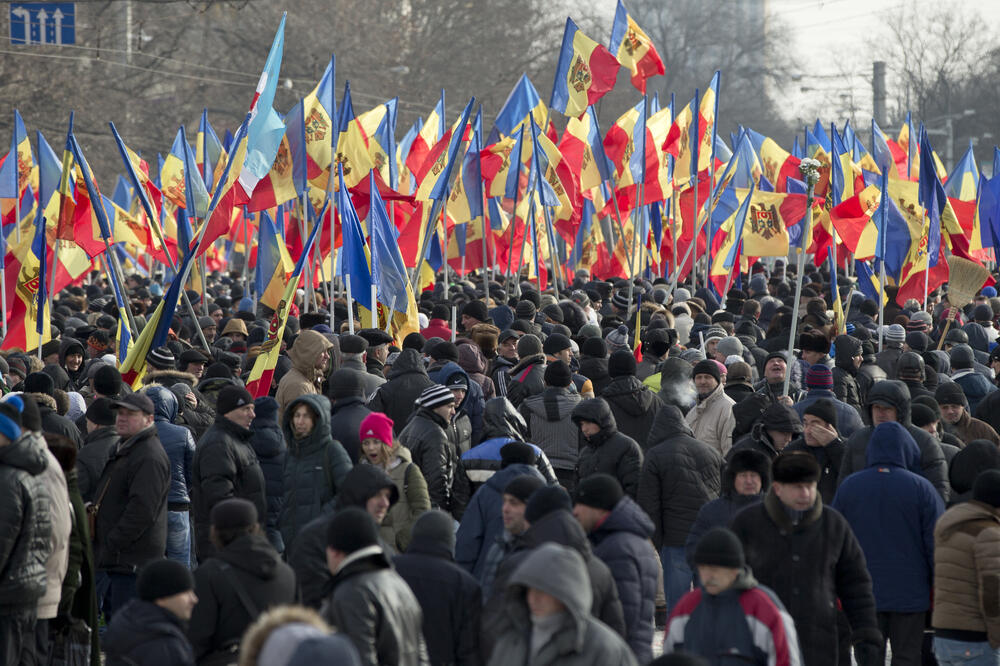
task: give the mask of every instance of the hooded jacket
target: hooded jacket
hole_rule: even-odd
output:
[[[429,378],[420,354],[414,349],[404,349],[393,365],[388,377],[388,381],[380,387],[370,399],[368,405],[371,410],[381,412],[392,418],[394,434],[400,435],[416,408],[416,402],[423,390],[434,383]]]
[[[53,527],[52,505],[49,491],[42,476],[49,463],[44,451],[32,442],[33,433],[27,432],[7,446],[0,447],[0,506],[5,507],[0,513],[0,546],[4,557],[0,562],[0,610],[6,613],[34,612],[38,602],[46,590],[46,562],[52,551],[51,539]]]
[[[648,663],[652,658],[653,620],[659,570],[659,558],[650,541],[654,533],[654,526],[648,515],[630,497],[623,497],[605,518],[588,536],[593,546],[595,555],[608,565],[616,584],[624,615],[626,630],[625,638],[640,663]]]
[[[357,464],[361,456],[361,448],[359,434],[361,422],[373,411],[365,405],[364,398],[357,396],[348,396],[331,400],[331,412],[330,425],[331,433],[335,433],[347,453],[353,464]]]
[[[458,346],[459,354],[459,365],[468,373],[469,377],[481,387],[484,401],[492,399],[496,394],[494,383],[486,374],[488,367],[487,361],[480,347],[476,344],[463,344]]]
[[[481,391],[481,387],[471,380],[467,372],[454,362],[448,362],[435,369],[428,369],[428,376],[433,382],[446,386],[455,377],[461,377],[468,389],[462,401],[455,406],[456,414],[452,423],[452,428],[456,446],[459,455],[470,449],[474,443],[478,443],[478,439],[482,430],[483,413],[485,404]]]
[[[43,393],[28,393],[27,395],[36,400],[42,427],[42,432],[49,432],[65,436],[75,443],[79,449],[82,445],[83,438],[75,423],[57,412],[57,403],[53,397]]]
[[[365,509],[367,500],[383,489],[390,490],[390,506],[398,502],[399,494],[395,484],[385,471],[373,465],[359,464],[352,469],[345,479],[336,500],[334,510],[316,517],[299,531],[294,541],[286,546],[288,555],[287,560],[295,572],[302,604],[317,609],[332,589],[332,576],[328,570],[326,556],[327,529],[336,509],[353,506]]]
[[[409,449],[414,463],[418,465],[426,480],[432,508],[436,508],[459,515],[469,497],[462,496],[462,492],[456,493],[456,472],[458,468],[458,454],[453,433],[453,425],[431,409],[421,407],[413,414],[409,422],[399,436],[399,441]]]
[[[197,445],[192,467],[193,477],[192,516],[195,523],[196,551],[200,562],[209,557],[216,551],[209,538],[210,516],[212,508],[220,501],[234,497],[249,500],[255,505],[259,519],[266,518],[267,511],[264,476],[256,455],[250,443],[252,431],[244,428],[222,415],[217,415],[216,420]]]
[[[284,543],[291,543],[299,530],[315,517],[332,509],[338,490],[352,467],[349,457],[338,441],[331,436],[329,400],[323,395],[306,394],[290,401],[282,419],[282,429],[287,447],[283,476],[284,499],[278,523]],[[304,439],[298,439],[292,432],[292,418],[299,404],[307,406],[313,415],[314,427]]]
[[[1000,611],[988,596],[1000,586],[1000,512],[990,505],[973,500],[953,506],[942,515],[934,529],[935,553],[933,626],[938,635],[945,635],[946,630],[983,633],[993,649],[1000,648]]]
[[[100,427],[88,433],[78,454],[76,466],[81,496],[85,502],[92,502],[97,491],[97,484],[112,452],[120,440],[115,425]]]
[[[411,454],[405,446],[395,446],[396,462],[387,471],[398,492],[399,500],[393,504],[380,526],[380,538],[398,553],[404,551],[409,544],[413,525],[422,513],[430,510],[431,506],[426,481],[418,466],[412,462]]]
[[[353,552],[345,559],[333,580],[333,590],[323,610],[323,617],[352,641],[358,650],[363,666],[379,666],[383,664],[395,664],[399,666],[424,666],[429,663],[422,631],[423,614],[416,598],[407,583],[393,570],[388,558],[380,546],[370,546]]]
[[[502,615],[495,628],[496,646],[488,662],[489,666],[506,666],[510,664],[526,664],[570,666],[601,666],[608,665],[633,666],[638,662],[623,639],[604,624],[594,619],[588,611],[592,606],[592,593],[588,587],[578,583],[588,575],[586,563],[579,553],[558,544],[547,544],[532,552],[512,574],[509,580],[510,591],[506,593]],[[532,621],[526,598],[527,588],[538,589],[558,599],[567,609],[555,629],[536,655],[532,655]]]
[[[178,415],[178,404],[176,396],[168,389],[162,386],[150,386],[144,391],[154,404],[154,424],[157,434],[170,462],[171,483],[168,498],[168,510],[185,511],[189,508],[193,457],[195,452],[195,443],[190,431],[186,428],[174,424]]]
[[[733,411],[734,401],[724,393],[724,386],[721,382],[708,396],[700,400],[686,415],[685,420],[690,427],[695,438],[715,448],[720,454],[725,455],[732,446],[732,433],[735,426],[735,417]]]
[[[832,373],[834,386],[833,391],[837,399],[859,411],[862,407],[862,401],[858,384],[856,380],[857,370],[854,365],[853,357],[861,354],[862,346],[860,340],[848,335],[839,335],[834,339],[835,363]]]
[[[572,411],[572,418],[579,428],[580,421],[588,421],[597,424],[600,428],[599,432],[588,438],[579,432],[580,444],[578,466],[578,477],[582,479],[597,473],[609,474],[618,480],[626,494],[634,499],[638,491],[639,479],[643,461],[643,453],[636,441],[618,430],[615,417],[604,398],[594,398],[581,401]]]
[[[163,557],[166,547],[167,521],[167,501],[170,484],[170,469],[169,460],[157,436],[155,427],[151,426],[115,446],[97,486],[94,503],[107,485],[107,490],[97,512],[95,538],[97,567],[115,573],[134,574],[149,561]]]
[[[503,502],[503,490],[510,481],[521,476],[531,476],[544,481],[542,476],[535,467],[519,463],[510,465],[498,471],[476,491],[464,513],[456,535],[455,554],[455,562],[481,581],[489,549],[503,532],[502,508]]]
[[[60,343],[59,354],[59,364],[65,371],[69,380],[69,384],[62,390],[71,391],[76,391],[87,386],[86,373],[86,366],[87,354],[84,345],[78,340],[74,338],[66,338]],[[75,350],[83,356],[83,360],[76,371],[70,371],[66,365],[66,357],[72,350]]]
[[[685,544],[688,532],[703,504],[719,496],[722,457],[717,450],[693,437],[691,430],[676,407],[668,405],[659,410],[649,435],[649,442],[652,446],[647,451],[641,474],[638,493],[638,503],[652,519],[655,530],[653,541],[658,550],[664,546],[679,547]]]
[[[238,645],[245,630],[261,614],[273,606],[296,603],[297,595],[294,571],[285,563],[262,534],[240,536],[199,566],[194,572],[195,590],[198,600],[193,612],[188,633],[196,657],[199,661],[216,652],[224,652],[234,644]],[[246,608],[237,591],[238,587],[253,605],[251,609]]]
[[[278,419],[278,405],[273,397],[265,396],[255,400],[255,416],[251,424],[252,435],[250,443],[258,459],[265,482],[265,490],[267,510],[265,528],[267,538],[279,553],[284,553],[285,547],[278,524],[279,518],[284,501],[284,482],[283,478],[287,449]]]
[[[869,423],[871,419],[871,406],[876,401],[888,403],[896,409],[898,421],[903,425],[915,441],[920,451],[919,469],[910,470],[919,473],[931,483],[947,503],[950,491],[947,476],[947,466],[941,447],[936,438],[910,423],[910,397],[904,384],[896,380],[885,380],[874,385],[869,393],[866,407]],[[867,467],[867,449],[874,427],[866,426],[853,434],[846,442],[846,450],[840,472],[840,484],[852,473]]]
[[[171,612],[153,603],[135,598],[125,604],[115,615],[101,641],[106,654],[106,666],[125,666],[134,664],[194,666],[195,660],[191,646],[185,634],[183,622]]]
[[[981,472],[987,469],[1000,469],[1000,449],[990,441],[984,440],[974,440],[957,452],[950,462],[948,471],[951,490],[949,506],[972,499],[972,492],[976,476]]]
[[[484,429],[481,443],[461,455],[461,463],[469,481],[471,494],[473,494],[500,469],[502,461],[500,451],[505,444],[515,441],[524,441],[527,437],[527,425],[521,415],[506,398],[499,397],[487,401],[484,417]],[[537,456],[536,467],[547,483],[556,483],[556,477],[547,456],[538,446],[529,443],[533,448]]]
[[[579,429],[570,417],[574,409],[581,401],[580,395],[567,388],[559,387],[547,387],[538,394],[527,397],[518,409],[527,423],[531,441],[536,444],[546,453],[554,468],[566,470],[576,470],[579,452]]]
[[[609,374],[608,367],[608,359],[606,358],[583,356],[580,361],[580,367],[579,372],[590,380],[596,395],[601,395],[606,387],[611,383],[612,379]]]
[[[651,389],[643,384],[636,376],[627,375],[614,378],[603,390],[600,394],[609,404],[620,432],[638,442],[644,442],[657,411],[664,404]]]
[[[900,423],[883,423],[875,428],[867,453],[867,468],[848,477],[839,488],[832,504],[848,521],[863,550],[867,567],[872,577],[877,610],[881,612],[917,613],[929,610],[934,564],[934,525],[944,510],[944,504],[932,485],[925,479],[909,470],[919,465],[919,451],[913,439]]]
[[[315,365],[318,358],[323,352],[329,349],[333,345],[321,333],[310,330],[300,332],[287,355],[292,363],[292,367],[280,381],[275,397],[278,402],[280,412],[284,413],[289,403],[294,399],[302,395],[320,393],[322,386],[322,376],[323,370],[316,369]]]

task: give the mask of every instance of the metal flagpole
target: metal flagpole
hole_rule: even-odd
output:
[[[488,243],[487,234],[489,234],[487,220],[487,206],[485,194],[485,184],[480,178],[480,187],[482,194],[482,263],[484,295],[484,302],[489,303],[489,278]]]
[[[787,364],[782,395],[787,396],[789,392],[790,380],[792,372],[792,364],[795,360],[794,351],[802,289],[805,255],[805,241],[810,235],[813,219],[813,212],[812,207],[815,185],[818,180],[818,172],[819,162],[810,158],[805,158],[800,165],[800,170],[807,184],[807,215],[797,251],[797,264],[796,287],[792,315]]]
[[[353,305],[350,275],[346,273],[343,277],[345,283],[348,308],[348,319],[349,331],[352,336],[355,332],[353,309]]]

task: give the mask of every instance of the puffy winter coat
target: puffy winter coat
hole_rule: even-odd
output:
[[[982,400],[989,394],[997,390],[997,387],[979,373],[972,369],[956,371],[952,376],[953,381],[961,387],[968,401],[970,412],[974,412]]]
[[[838,599],[847,617],[853,633],[852,640],[877,641],[879,637],[871,579],[866,567],[863,553],[846,520],[836,511],[824,508],[820,497],[797,524],[793,524],[781,501],[771,488],[762,503],[752,505],[736,515],[731,527],[743,543],[747,563],[759,581],[776,592],[794,620],[804,663],[813,666],[833,666],[839,663],[837,617]]]
[[[888,379],[897,379],[897,371],[896,366],[903,350],[902,349],[901,343],[891,343],[886,341],[883,345],[883,350],[876,355],[876,364],[885,372]]]
[[[547,455],[554,468],[573,471],[577,466],[579,451],[579,429],[571,419],[571,413],[581,400],[580,395],[563,387],[548,387],[539,393],[525,399],[519,410],[528,426],[531,441],[539,446]]]
[[[431,504],[425,479],[419,467],[413,463],[409,450],[404,446],[398,446],[396,451],[397,461],[386,471],[398,490],[399,500],[393,504],[380,526],[380,538],[398,553],[404,551],[410,543],[412,527],[421,514],[431,509]]]
[[[649,442],[654,445],[647,451],[640,479],[638,494],[638,503],[652,519],[655,528],[654,543],[658,549],[664,546],[682,547],[701,506],[719,496],[722,456],[714,448],[694,438],[689,427],[676,407],[669,405],[660,409],[649,435]]]
[[[185,425],[191,429],[194,437],[197,441],[211,425],[215,417],[214,400],[210,402],[200,390],[195,386],[199,384],[197,376],[186,372],[166,369],[149,371],[143,376],[142,383],[145,386],[161,385],[172,390],[178,399],[179,417],[173,422],[178,425]],[[192,407],[173,387],[179,384],[183,384],[190,388],[196,399],[196,406]]]
[[[580,361],[580,373],[591,380],[594,391],[596,395],[600,396],[605,388],[611,383],[612,379],[609,374],[608,367],[608,359],[595,357],[583,356]]]
[[[452,425],[433,410],[421,407],[414,414],[399,436],[400,442],[409,449],[414,462],[418,465],[426,480],[432,508],[437,508],[449,512],[460,509],[468,498],[457,497],[455,491],[458,457],[457,448],[451,435]]]
[[[150,426],[130,438],[119,443],[113,452],[96,487],[95,502],[104,491],[104,496],[97,514],[95,539],[97,567],[111,572],[134,574],[149,561],[163,557],[166,547],[167,521],[167,501],[170,484],[170,469],[168,457],[159,441],[154,427]]]
[[[125,666],[136,664],[155,666],[167,665],[194,666],[195,660],[191,646],[185,634],[183,623],[175,614],[153,603],[135,598],[128,602],[117,612],[102,639],[102,645],[106,654],[106,666]]]
[[[81,496],[85,502],[92,502],[97,491],[96,486],[113,451],[121,439],[114,425],[101,427],[87,434],[83,446],[78,453],[76,465]]]
[[[195,590],[198,600],[191,617],[188,634],[197,659],[201,660],[215,653],[227,653],[230,647],[238,644],[247,627],[262,613],[273,606],[295,603],[298,597],[294,572],[280,557],[263,535],[246,535],[237,538],[200,565],[194,572]],[[247,608],[241,597],[245,597],[253,607]]]
[[[633,375],[615,377],[603,390],[600,394],[609,404],[619,431],[637,442],[645,442],[657,411],[664,404],[654,392]]]
[[[1000,586],[1000,512],[990,505],[973,500],[953,506],[942,515],[934,529],[935,553],[933,628],[937,630],[950,630],[986,633],[992,648],[1000,647],[1000,611],[988,596]]]
[[[332,509],[337,493],[352,466],[346,452],[337,440],[332,438],[329,426],[329,401],[324,395],[308,394],[290,401],[282,419],[282,428],[287,448],[283,474],[284,499],[279,520],[279,526],[284,543],[291,543],[299,530],[318,515]],[[313,414],[314,428],[304,439],[298,439],[292,432],[292,417],[299,404],[305,404]]]
[[[843,439],[839,438],[833,440],[825,446],[808,446],[803,436],[799,436],[787,445],[783,451],[803,451],[815,457],[820,467],[821,474],[817,487],[825,504],[832,502],[837,490],[839,475],[846,449],[846,445]]]
[[[919,451],[913,439],[900,423],[883,423],[875,428],[867,453],[868,467],[848,477],[839,488],[832,504],[848,521],[864,552],[866,564],[872,578],[878,612],[918,613],[930,608],[934,562],[934,525],[944,510],[944,504],[932,485],[926,479],[908,470],[918,465]]]
[[[288,356],[292,363],[292,368],[281,379],[275,397],[278,403],[280,412],[284,413],[289,403],[294,399],[302,395],[320,393],[322,386],[322,371],[315,368],[316,361],[323,351],[328,350],[333,344],[320,333],[309,329],[301,332],[288,352]]]
[[[622,497],[601,524],[589,534],[595,555],[608,565],[616,584],[624,615],[626,630],[626,640],[640,663],[648,663],[652,658],[653,619],[659,569],[659,557],[649,541],[654,533],[654,527],[647,514],[630,497]]]
[[[510,592],[505,589],[499,594],[504,600],[502,614],[495,621],[495,626],[483,628],[494,633],[495,646],[488,662],[489,666],[506,666],[510,664],[558,664],[562,666],[634,666],[637,662],[627,644],[605,624],[594,619],[587,611],[593,607],[592,590],[579,582],[588,575],[585,560],[567,548],[551,545],[541,549],[523,566],[512,572],[509,580]],[[537,655],[532,656],[532,624],[525,593],[529,587],[543,591],[559,600],[567,609],[560,627],[553,632],[549,641],[541,646]]]
[[[287,449],[278,419],[278,403],[273,397],[264,396],[254,400],[255,416],[251,424],[252,435],[250,443],[258,459],[265,482],[265,490],[267,510],[265,530],[268,539],[279,553],[284,553],[285,547],[278,524],[279,518],[284,501],[284,483],[283,476]]]
[[[75,443],[79,449],[83,443],[83,438],[78,428],[73,422],[56,411],[57,406],[54,398],[45,394],[37,393],[26,394],[33,398],[37,404],[43,432],[48,432],[65,436]]]
[[[182,426],[174,425],[178,412],[178,404],[176,396],[167,388],[160,386],[150,386],[144,391],[154,405],[154,423],[160,442],[167,454],[170,465],[171,483],[168,498],[168,510],[184,511],[189,508],[190,498],[192,463],[195,451],[195,443],[190,431]]]
[[[520,407],[526,398],[540,394],[545,388],[544,380],[545,362],[544,354],[530,356],[520,359],[518,363],[508,371],[507,390],[507,396],[516,407]]]
[[[848,335],[839,335],[834,339],[835,359],[835,365],[832,371],[834,386],[834,393],[837,399],[860,411],[863,405],[858,384],[855,378],[857,374],[853,357],[861,354],[862,346],[860,340]]]
[[[483,397],[486,402],[497,395],[493,381],[485,374],[488,368],[488,363],[479,346],[475,344],[461,344],[459,348],[459,364],[468,374],[470,378],[482,387]]]
[[[213,555],[215,550],[209,539],[210,517],[211,509],[220,501],[235,497],[251,501],[256,507],[259,519],[266,517],[267,509],[264,477],[258,460],[250,442],[252,431],[243,428],[223,415],[217,415],[215,423],[209,429],[198,444],[193,463],[193,478],[192,517],[195,523],[196,551],[200,562]]]
[[[638,491],[639,479],[643,461],[643,453],[636,441],[631,437],[619,431],[617,427],[616,418],[604,398],[594,398],[581,401],[572,411],[572,420],[579,426],[580,421],[589,421],[601,427],[600,431],[589,438],[579,432],[580,444],[578,463],[578,478],[582,479],[597,473],[609,474],[618,480],[626,494],[634,499]]]
[[[735,417],[732,409],[735,404],[732,399],[724,394],[724,384],[719,384],[709,396],[699,401],[687,414],[685,419],[693,432],[694,437],[700,441],[710,445],[723,455],[732,447],[732,433],[735,426]]]
[[[62,585],[67,573],[71,538],[73,515],[65,475],[57,459],[47,447],[46,442],[38,432],[27,432],[35,447],[44,452],[48,462],[40,477],[46,486],[51,503],[50,508],[51,525],[50,542],[50,553],[45,562],[46,574],[46,591],[37,603],[37,619],[42,620],[49,620],[56,617],[62,591]]]
[[[333,590],[323,611],[324,618],[350,639],[358,650],[363,666],[378,666],[382,664],[396,664],[400,666],[423,666],[429,663],[422,631],[422,610],[409,586],[393,569],[381,546],[370,546],[353,552],[343,562],[333,581]]]
[[[497,472],[474,493],[463,516],[456,535],[455,554],[455,561],[478,580],[481,580],[488,550],[503,532],[502,507],[503,503],[503,490],[510,481],[521,476],[533,476],[541,480],[545,480],[535,467],[518,463],[509,465]]]
[[[349,369],[359,373],[359,378],[363,386],[364,394],[366,398],[370,397],[382,385],[386,383],[387,379],[369,373],[366,365],[359,360],[352,358],[344,358],[341,363],[340,369]]]
[[[448,362],[437,368],[428,370],[428,376],[435,383],[447,386],[454,377],[461,377],[468,388],[462,401],[455,406],[456,414],[452,423],[456,447],[459,455],[472,448],[473,444],[477,443],[483,426],[483,413],[485,406],[481,389],[457,363]]]
[[[0,562],[0,611],[7,613],[22,613],[34,611],[39,600],[46,591],[46,562],[51,552],[52,517],[51,498],[42,476],[49,462],[44,451],[33,443],[34,433],[27,432],[11,444],[0,448],[0,506],[4,507],[0,514],[0,546],[4,557]]]
[[[914,439],[921,453],[919,469],[913,469],[933,484],[946,503],[950,492],[947,475],[947,466],[941,447],[936,438],[910,423],[910,396],[904,384],[896,380],[886,380],[876,383],[869,392],[866,406],[868,421],[871,421],[871,404],[877,400],[896,407],[898,421],[903,425]],[[846,449],[840,473],[840,483],[853,472],[863,470],[867,465],[867,449],[874,427],[866,426],[853,434],[846,442]]]
[[[388,381],[380,387],[370,399],[368,405],[371,410],[381,412],[392,418],[394,433],[399,436],[416,408],[416,402],[423,390],[433,383],[428,376],[420,353],[412,349],[404,349],[393,365],[388,377]]]
[[[363,398],[355,396],[333,399],[331,407],[330,429],[332,434],[343,446],[353,464],[357,464],[361,454],[361,450],[359,434],[361,422],[373,411],[366,406]]]

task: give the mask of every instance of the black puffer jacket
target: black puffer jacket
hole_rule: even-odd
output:
[[[337,440],[332,438],[329,425],[329,401],[325,396],[314,394],[304,394],[288,403],[284,415],[282,429],[288,449],[283,476],[284,498],[279,524],[284,543],[291,543],[299,530],[316,516],[331,510],[338,491],[352,466],[346,452]],[[304,439],[297,439],[292,432],[292,417],[299,404],[305,404],[314,415],[314,428]]]
[[[114,425],[103,426],[87,434],[83,447],[78,453],[76,465],[79,486],[82,499],[86,502],[92,502],[97,491],[97,483],[112,452],[121,440]]]
[[[318,609],[332,589],[332,577],[327,566],[326,555],[327,529],[335,512],[329,512],[314,519],[301,530],[293,543],[288,544],[288,562],[294,569],[303,605]],[[399,497],[399,492],[394,482],[384,470],[373,465],[362,464],[354,467],[344,480],[335,504],[335,510],[350,506],[354,506],[364,509],[368,499],[384,488],[390,491],[390,504],[395,504]]]
[[[804,663],[813,666],[836,666],[838,662],[838,599],[847,616],[853,633],[852,640],[876,641],[879,637],[871,578],[867,570],[863,553],[846,520],[835,510],[825,509],[820,497],[795,526],[772,489],[761,503],[753,505],[736,515],[731,527],[743,543],[747,562],[757,579],[776,593],[794,620]]]
[[[193,488],[192,517],[195,522],[196,550],[200,562],[214,555],[215,549],[209,540],[210,517],[211,509],[220,501],[231,498],[243,498],[255,504],[259,518],[266,516],[267,511],[264,475],[250,442],[252,431],[244,428],[222,415],[217,415],[215,423],[209,429],[198,444],[193,464]]]
[[[853,356],[861,354],[862,346],[861,341],[849,335],[839,335],[834,339],[835,359],[835,365],[832,371],[834,386],[834,393],[839,400],[848,404],[860,411],[862,407],[862,402],[859,388],[856,380],[857,370],[854,365]]]
[[[639,485],[638,502],[651,518],[655,527],[654,545],[659,549],[664,546],[684,546],[690,528],[703,504],[719,496],[722,457],[713,447],[695,439],[680,410],[670,404],[660,409],[656,416],[648,440],[653,446],[647,450]]]
[[[645,442],[658,410],[664,404],[657,395],[633,375],[615,377],[600,394],[609,404],[619,430],[639,443]]]
[[[544,380],[545,362],[544,353],[523,358],[508,372],[507,396],[516,407],[520,407],[524,400],[528,397],[540,394],[545,388]]]
[[[284,553],[285,545],[278,526],[278,522],[284,500],[284,486],[283,473],[287,450],[278,420],[278,403],[273,397],[265,396],[255,399],[255,417],[251,424],[252,435],[250,443],[258,459],[265,482],[265,491],[267,503],[267,512],[265,530],[268,540],[279,553]]]
[[[37,393],[28,393],[36,401],[42,426],[42,431],[62,435],[70,439],[80,448],[83,443],[83,438],[75,423],[57,412],[55,399],[45,394]]]
[[[128,666],[136,664],[155,666],[163,665],[194,666],[195,660],[191,646],[184,632],[183,623],[176,615],[154,603],[136,599],[131,600],[117,612],[102,639],[102,647],[106,650],[106,666]]]
[[[843,463],[843,459],[846,449],[845,441],[838,437],[825,446],[821,447],[808,446],[805,441],[804,436],[799,436],[786,446],[785,451],[801,451],[809,453],[815,457],[820,466],[821,474],[817,487],[825,504],[831,504],[839,484],[839,473]]]
[[[280,557],[263,535],[245,535],[236,539],[199,566],[194,573],[198,602],[192,615],[188,634],[197,659],[202,660],[212,653],[224,651],[227,647],[238,643],[247,627],[262,613],[276,605],[295,603],[298,597],[294,572]],[[237,585],[254,606],[248,611],[236,590]]]
[[[654,527],[647,514],[630,498],[624,496],[615,506],[605,520],[588,535],[594,549],[594,554],[607,564],[614,578],[622,605],[627,633],[625,637],[640,663],[648,663],[652,658],[653,619],[659,567],[659,558],[650,541],[654,533]]]
[[[39,600],[46,591],[46,563],[52,551],[51,540],[52,524],[50,492],[41,477],[48,464],[45,450],[30,439],[38,435],[28,432],[7,446],[0,447],[0,507],[0,571],[0,613],[34,611]]]
[[[920,469],[909,470],[924,476],[936,488],[947,504],[950,490],[947,474],[947,465],[940,445],[937,439],[925,431],[912,425],[910,418],[910,396],[905,384],[897,380],[885,380],[873,385],[868,394],[868,399],[865,409],[868,423],[871,423],[871,405],[876,401],[884,402],[892,405],[896,408],[899,422],[904,425],[916,442],[921,453]],[[838,486],[849,474],[867,468],[867,446],[874,428],[869,425],[855,432],[846,442],[846,448],[840,472]]]
[[[95,542],[97,567],[113,572],[134,574],[149,561],[163,557],[166,547],[167,521],[167,501],[170,483],[169,461],[157,436],[155,427],[151,425],[127,440],[120,442],[112,454],[97,487],[95,502],[107,483],[107,489],[97,514]]]
[[[413,415],[399,436],[399,441],[410,450],[414,463],[418,465],[426,480],[432,508],[437,508],[454,514],[456,510],[460,513],[469,498],[456,495],[456,471],[460,467],[457,449],[451,434],[453,426],[433,410],[421,407]]]
[[[598,424],[601,429],[598,433],[588,438],[581,433],[578,463],[578,479],[583,479],[597,473],[609,474],[618,480],[626,494],[634,499],[637,494],[643,459],[642,451],[636,441],[618,430],[615,417],[606,401],[602,398],[582,400],[574,409],[571,417],[578,426],[580,421],[587,421]]]
[[[433,383],[428,376],[421,355],[414,349],[404,349],[393,365],[386,383],[379,387],[370,400],[368,406],[371,410],[384,413],[392,419],[394,433],[398,436],[403,430],[416,408],[416,402],[423,390]]]
[[[608,359],[604,358],[584,356],[580,361],[580,373],[591,380],[595,395],[601,395],[606,387],[611,383],[612,379],[609,374],[608,369]]]
[[[363,398],[356,396],[348,396],[333,400],[331,407],[330,429],[333,436],[341,443],[351,460],[352,464],[356,465],[360,457],[361,448],[359,435],[361,422],[373,411],[366,406]]]

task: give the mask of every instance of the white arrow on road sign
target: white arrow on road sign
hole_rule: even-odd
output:
[[[53,13],[53,17],[55,28],[55,45],[62,45],[62,22],[64,15],[61,9],[57,8]]]
[[[22,7],[17,7],[12,10],[12,14],[22,19],[24,26],[24,42],[27,46],[31,44],[30,35],[30,12],[26,9]],[[40,41],[44,41],[42,38]]]
[[[49,14],[43,8],[38,10],[37,14],[39,26],[39,43],[44,44],[47,42],[46,33],[46,22]]]

